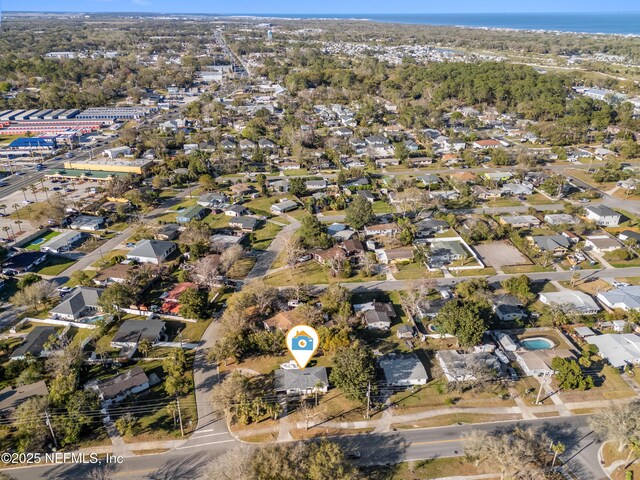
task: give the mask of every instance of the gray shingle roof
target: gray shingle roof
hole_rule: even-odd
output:
[[[97,388],[104,400],[112,399],[136,387],[142,386],[150,380],[140,366],[137,366],[121,374],[99,383]]]
[[[145,239],[139,242],[134,249],[129,252],[128,256],[146,258],[164,258],[168,252],[174,248],[175,244],[176,243],[168,241],[150,240]]]
[[[73,291],[58,305],[51,310],[52,314],[75,315],[79,313],[86,307],[91,307],[96,308],[98,305],[98,300],[104,289],[89,287],[79,287]]]
[[[23,356],[28,353],[32,354],[38,357],[44,348],[44,345],[48,340],[51,335],[55,335],[56,331],[54,327],[44,326],[36,326],[26,337],[24,342],[12,353],[11,358],[18,358]]]
[[[137,343],[144,339],[154,342],[158,339],[165,326],[165,322],[158,320],[146,319],[148,320],[127,320],[122,324],[110,342],[125,343]]]
[[[300,390],[306,390],[313,389],[320,382],[324,387],[329,385],[326,367],[309,367],[303,370],[295,369],[278,369],[275,373],[275,391]]]

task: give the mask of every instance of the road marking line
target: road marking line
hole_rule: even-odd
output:
[[[414,442],[413,442],[409,444],[410,446],[417,445],[428,445],[433,444],[448,443],[452,443],[459,442],[463,440],[463,438],[457,438],[459,439],[454,439],[435,441]]]
[[[177,447],[176,450],[186,449],[193,448],[198,448],[210,445],[226,443],[235,442],[237,441],[234,439],[229,439],[231,440],[226,440],[214,442],[210,442],[196,445],[186,446]]]
[[[217,433],[213,433],[204,435],[197,436],[197,433],[194,433],[191,438],[193,439],[196,438],[198,439],[203,438],[215,436],[228,434],[228,432],[221,432]]]
[[[214,428],[209,428],[211,429],[197,430],[194,433],[194,434],[201,433],[211,432],[215,430]]]

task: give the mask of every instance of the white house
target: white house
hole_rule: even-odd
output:
[[[640,286],[631,286],[627,287],[616,288],[605,292],[599,292],[597,298],[606,306],[613,309],[622,309],[626,311],[631,310],[636,310],[640,309]]]
[[[621,368],[629,364],[632,365],[640,364],[640,336],[633,334],[605,334],[586,338],[587,343],[598,346],[599,355],[606,360],[614,367]]]
[[[600,226],[614,227],[619,225],[621,218],[621,214],[602,204],[590,205],[584,208],[586,217],[587,218]]]
[[[392,354],[381,357],[378,361],[379,365],[383,371],[388,385],[395,386],[404,386],[425,385],[428,380],[428,375],[426,369],[418,357],[414,352],[410,354],[402,355]]]
[[[148,263],[158,265],[168,258],[171,254],[177,250],[177,244],[173,242],[168,241],[150,240],[146,239],[139,242],[134,249],[127,254],[127,259],[137,261],[141,263]]]
[[[564,290],[559,292],[544,292],[539,295],[539,298],[541,302],[547,305],[555,305],[565,309],[570,312],[574,312],[583,315],[593,315],[600,311],[601,309],[593,299],[587,294],[583,292],[577,291]]]

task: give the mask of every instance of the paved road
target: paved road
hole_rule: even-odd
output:
[[[281,229],[265,251],[258,253],[256,262],[252,269],[246,277],[243,283],[248,283],[264,276],[271,268],[276,259],[282,250],[286,247],[294,232],[299,228],[300,224],[295,218],[288,216],[284,216],[291,222]],[[277,222],[277,217],[273,220]]]
[[[575,273],[583,280],[602,278],[606,279],[636,277],[640,275],[640,267],[631,267],[629,268],[618,268],[594,270],[542,272],[528,273],[525,274],[534,281],[557,281],[570,280]],[[397,280],[393,281],[385,280],[366,282],[346,282],[340,284],[351,291],[359,292],[374,291],[397,291],[408,290],[424,279],[417,279],[415,280]],[[489,283],[498,283],[511,277],[523,275],[519,273],[517,274],[501,274],[490,276],[466,276],[443,278],[435,278],[436,283],[441,286],[446,286],[453,285],[474,278],[486,278]],[[327,287],[327,285],[321,284],[309,286],[316,291],[320,291]]]
[[[397,462],[464,455],[462,440],[467,432],[474,429],[497,431],[519,424],[542,428],[556,441],[561,441],[567,445],[567,450],[562,458],[580,480],[600,480],[606,478],[598,463],[597,452],[599,445],[595,440],[587,423],[587,417],[577,417],[540,419],[529,421],[514,421],[472,426],[457,426],[425,429],[405,430],[381,434],[369,434],[337,437],[336,440],[349,450],[359,450],[362,455],[360,463],[370,465],[380,465]],[[192,480],[201,478],[211,460],[239,443],[218,432],[203,432],[187,444],[167,453],[128,458],[123,465],[117,467],[112,478],[132,480]],[[10,473],[18,480],[74,480],[87,477],[90,468],[84,465],[61,465],[57,466],[41,466],[16,470]]]

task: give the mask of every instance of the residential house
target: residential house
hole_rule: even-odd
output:
[[[436,357],[448,382],[467,382],[476,380],[481,369],[488,369],[493,371],[497,375],[502,370],[499,362],[495,356],[488,352],[477,352],[465,353],[464,351],[448,350],[441,350],[436,353]]]
[[[434,174],[426,174],[418,177],[417,176],[417,181],[421,182],[421,183],[426,187],[437,185],[441,183],[441,181],[440,177]]]
[[[305,182],[306,189],[310,191],[315,191],[327,189],[328,183],[326,180],[322,179],[323,180],[309,180]]]
[[[521,183],[507,183],[501,187],[501,191],[503,195],[518,196],[527,196],[532,194],[534,188],[532,184],[525,182]]]
[[[570,243],[569,239],[562,235],[558,234],[559,235],[551,235],[535,236],[531,237],[531,240],[538,249],[543,252],[550,252],[556,255],[564,255],[570,247]]]
[[[596,205],[589,205],[584,208],[586,217],[588,219],[600,226],[613,227],[618,226],[621,220],[621,214],[602,204]]]
[[[49,393],[44,379],[27,385],[8,386],[0,391],[0,417],[4,420],[9,420],[15,411],[16,407],[33,397],[47,397]]]
[[[99,304],[99,299],[104,290],[102,288],[88,287],[81,286],[76,288],[65,297],[62,302],[50,310],[51,316],[55,319],[60,319],[70,321],[76,321],[80,319],[94,314],[103,310]]]
[[[40,252],[59,253],[66,252],[71,250],[85,238],[86,233],[75,231],[66,231],[52,238],[40,246]]]
[[[502,147],[503,143],[497,140],[493,139],[488,139],[484,140],[480,140],[474,141],[472,145],[474,149],[479,149],[484,150],[492,148]]]
[[[426,219],[422,219],[415,223],[416,231],[415,238],[425,238],[434,235],[434,234],[443,232],[449,229],[450,225],[446,221],[432,218],[428,218]]]
[[[406,387],[410,386],[425,385],[428,380],[428,375],[425,367],[418,357],[415,353],[401,355],[395,354],[386,355],[378,359],[378,364],[383,371],[386,381],[389,386],[401,386]]]
[[[572,359],[576,357],[567,349],[557,348],[552,350],[520,350],[514,353],[518,364],[526,376],[541,377],[546,377],[551,376],[556,372],[552,367],[553,358],[558,358]]]
[[[383,148],[388,145],[389,142],[388,139],[383,136],[377,135],[373,135],[365,138],[366,145],[369,147],[374,148]]]
[[[328,249],[322,250],[314,250],[312,253],[316,261],[322,265],[328,264],[331,260],[342,260],[346,259],[347,255],[344,249],[338,246],[335,246]]]
[[[250,213],[244,206],[240,205],[232,205],[227,208],[226,208],[224,212],[226,216],[235,217],[244,216],[250,214]]]
[[[193,206],[185,209],[178,213],[176,219],[177,223],[188,223],[193,220],[200,220],[206,216],[206,210],[202,206],[198,205]]]
[[[541,224],[540,220],[536,217],[532,215],[509,215],[500,217],[500,222],[511,226],[514,228],[528,228],[537,227]]]
[[[397,262],[402,262],[411,261],[414,256],[414,250],[413,246],[407,246],[390,249],[379,249],[375,250],[376,255],[380,263],[384,265]]]
[[[229,226],[232,228],[236,228],[246,232],[253,232],[256,228],[261,220],[255,217],[245,216],[240,216],[236,217],[229,221]]]
[[[566,290],[559,292],[546,292],[540,293],[539,298],[541,302],[547,305],[553,305],[558,306],[568,312],[573,312],[582,315],[593,315],[600,311],[601,309],[593,299],[587,294],[583,292]]]
[[[282,311],[275,315],[267,319],[263,322],[264,326],[267,330],[272,331],[276,329],[280,330],[286,333],[288,331],[299,323],[294,310]]]
[[[169,223],[162,225],[158,226],[155,235],[155,239],[159,240],[168,241],[173,240],[177,238],[180,231],[180,225],[173,223]]]
[[[640,286],[629,286],[627,287],[620,287],[604,292],[599,292],[597,295],[598,300],[608,307],[614,309],[621,309],[626,311],[633,310],[640,310]]]
[[[378,224],[369,226],[365,226],[364,230],[366,236],[382,235],[387,236],[392,236],[397,234],[399,230],[398,224],[394,223],[387,223],[385,224]]]
[[[182,282],[175,285],[168,291],[162,294],[159,298],[163,300],[161,311],[167,314],[179,315],[182,306],[181,301],[181,295],[186,291],[192,289],[199,289],[198,285],[192,282]]]
[[[640,364],[640,336],[630,333],[625,334],[606,334],[593,336],[586,338],[587,344],[598,346],[598,354],[604,359],[608,361],[610,365],[616,368],[623,368],[629,365],[636,365]]]
[[[271,212],[278,215],[294,210],[298,208],[298,204],[294,201],[286,199],[282,199],[277,203],[273,204],[270,208]]]
[[[365,251],[364,246],[360,240],[356,239],[345,239],[340,246],[346,253],[349,257],[360,254]]]
[[[39,265],[45,262],[47,258],[47,252],[31,251],[27,251],[25,252],[19,253],[7,259],[2,266],[2,273],[6,275],[18,275],[29,272]]]
[[[295,368],[293,369],[279,369],[275,371],[274,388],[276,393],[284,393],[288,395],[307,395],[317,393],[327,393],[329,385],[327,371],[326,367],[308,367],[303,370]]]
[[[364,312],[363,318],[367,328],[382,330],[387,330],[391,327],[392,319],[396,318],[396,314],[392,304],[374,301],[375,302],[371,302],[372,308],[368,308],[362,311]]]
[[[142,368],[137,366],[127,371],[98,383],[88,386],[97,393],[102,403],[103,407],[108,407],[123,400],[130,395],[147,390],[150,386],[150,380]]]
[[[100,216],[79,215],[73,219],[73,220],[68,227],[75,230],[90,231],[96,231],[105,228],[106,222],[104,218]]]
[[[412,339],[414,336],[414,330],[412,326],[406,325],[403,324],[398,327],[396,331],[396,336],[400,339]]]
[[[352,136],[354,132],[350,129],[345,127],[341,127],[337,129],[336,129],[334,133],[335,136],[341,138],[348,138]]]
[[[212,193],[207,193],[200,196],[196,203],[202,207],[216,209],[229,202],[229,199],[226,194],[214,192]]]
[[[585,248],[593,250],[601,253],[614,251],[622,247],[620,241],[605,231],[600,231],[585,237]]]
[[[158,320],[147,319],[143,320],[125,320],[111,340],[110,345],[113,348],[123,348],[135,350],[141,341],[146,340],[152,345],[158,342],[164,334],[166,325],[164,321]]]
[[[574,225],[579,223],[579,219],[578,219],[572,215],[568,214],[548,214],[544,216],[544,222],[548,224],[553,226],[562,225]]]
[[[130,278],[133,272],[137,269],[136,265],[130,263],[128,264],[117,264],[107,268],[99,273],[98,275],[93,278],[93,282],[97,285],[103,287],[113,283],[124,283]]]
[[[145,239],[140,241],[126,256],[127,259],[136,261],[140,263],[148,263],[158,265],[165,261],[172,254],[177,251],[177,244],[173,242],[169,241],[149,240]]]
[[[373,203],[375,202],[375,197],[373,193],[369,190],[359,190],[355,193],[360,196],[366,199],[368,202]]]
[[[10,357],[11,360],[22,360],[28,354],[34,357],[46,356],[48,352],[46,346],[52,336],[57,337],[56,329],[54,327],[46,326],[36,326],[28,333],[21,345],[14,350]]]
[[[258,146],[261,150],[266,151],[273,152],[277,151],[278,148],[276,143],[269,139],[263,138],[258,140]]]
[[[635,243],[640,244],[640,233],[634,231],[628,230],[624,230],[618,234],[618,237],[621,241],[626,242],[632,240],[630,241],[635,241]]]
[[[493,311],[501,322],[511,322],[521,320],[528,317],[528,313],[521,301],[512,295],[502,295],[494,297],[493,301]]]

